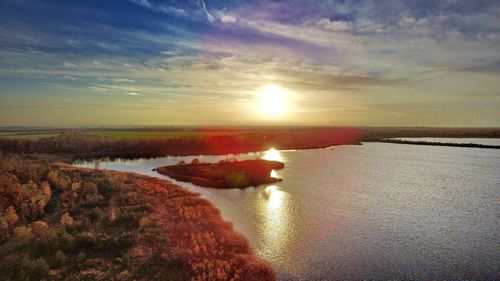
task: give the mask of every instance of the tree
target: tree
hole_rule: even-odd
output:
[[[7,220],[4,218],[0,217],[0,243],[2,243],[8,240],[9,238],[9,226]]]
[[[32,226],[31,226],[33,234],[36,236],[41,236],[45,235],[48,231],[49,228],[47,223],[43,221],[37,221],[33,222]]]
[[[19,226],[14,229],[14,233],[15,237],[23,240],[26,239],[30,238],[32,234],[31,228],[27,226]]]
[[[14,225],[19,219],[19,217],[16,212],[13,206],[12,205],[4,212],[4,216],[9,225]]]
[[[50,199],[50,194],[44,192],[42,188],[32,181],[29,182],[21,186],[20,207],[22,216],[26,218],[35,219],[40,216],[44,214],[44,210],[46,205]],[[46,192],[51,190],[49,186],[47,190],[47,186],[45,186]]]
[[[40,186],[44,196],[46,202],[50,201],[51,196],[52,194],[50,185],[47,181],[43,181]]]
[[[73,219],[68,213],[64,213],[61,218],[60,221],[60,223],[64,226],[71,226],[73,223]]]

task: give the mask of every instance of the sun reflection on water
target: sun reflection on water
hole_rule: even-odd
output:
[[[281,206],[283,199],[283,192],[279,191],[277,186],[273,185],[271,186],[266,187],[265,192],[265,197],[267,198],[268,202],[268,209],[273,210],[273,209],[277,209]]]
[[[274,148],[270,148],[269,150],[265,151],[263,156],[262,159],[267,160],[283,162],[283,159],[280,152]]]
[[[278,178],[277,172],[274,170],[272,170],[270,174],[270,177],[274,178]]]
[[[293,224],[294,208],[290,194],[283,191],[276,185],[269,185],[261,193],[257,205],[259,221],[258,225],[263,235],[260,242],[264,245],[256,248],[261,249],[257,254],[262,258],[268,260],[272,260],[278,263],[283,263],[290,249],[294,245],[290,245],[289,241],[293,241],[292,237],[295,235]]]

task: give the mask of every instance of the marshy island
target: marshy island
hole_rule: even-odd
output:
[[[244,188],[252,186],[275,183],[282,180],[271,176],[271,171],[284,168],[284,163],[276,161],[272,161],[260,159],[246,160],[239,161],[234,159],[229,159],[223,160],[217,163],[201,163],[195,158],[191,163],[187,164],[183,162],[175,165],[161,167],[154,169],[159,173],[180,181],[189,182],[200,186],[223,189],[240,188]]]

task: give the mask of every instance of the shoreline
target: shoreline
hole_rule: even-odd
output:
[[[473,148],[494,149],[500,149],[500,146],[492,145],[479,144],[469,143],[446,143],[436,142],[418,141],[400,140],[396,140],[382,139],[384,140],[380,140],[366,141],[364,142],[373,142],[386,143],[399,144],[418,145],[437,146],[456,147]]]

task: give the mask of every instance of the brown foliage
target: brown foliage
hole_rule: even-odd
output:
[[[267,265],[257,260],[253,255],[247,240],[242,236],[234,231],[232,225],[222,220],[220,212],[207,201],[201,198],[197,194],[188,192],[177,186],[155,179],[143,177],[137,181],[138,186],[146,192],[155,202],[155,217],[161,217],[160,226],[168,235],[172,244],[181,251],[177,253],[189,266],[192,272],[191,280],[275,280],[274,273]]]
[[[31,227],[32,231],[35,236],[43,236],[47,234],[49,229],[47,223],[43,221],[37,221],[33,222]]]
[[[41,165],[19,157],[0,158],[0,169],[9,165],[15,166],[15,170],[0,170],[0,201],[2,208],[0,219],[0,253],[9,253],[0,257],[0,275],[3,280],[148,280],[274,280],[274,274],[268,266],[255,259],[245,238],[234,231],[231,224],[223,221],[218,210],[197,194],[162,180],[130,174],[76,168],[49,164]],[[48,171],[41,174],[27,173],[32,165],[47,167]]]

